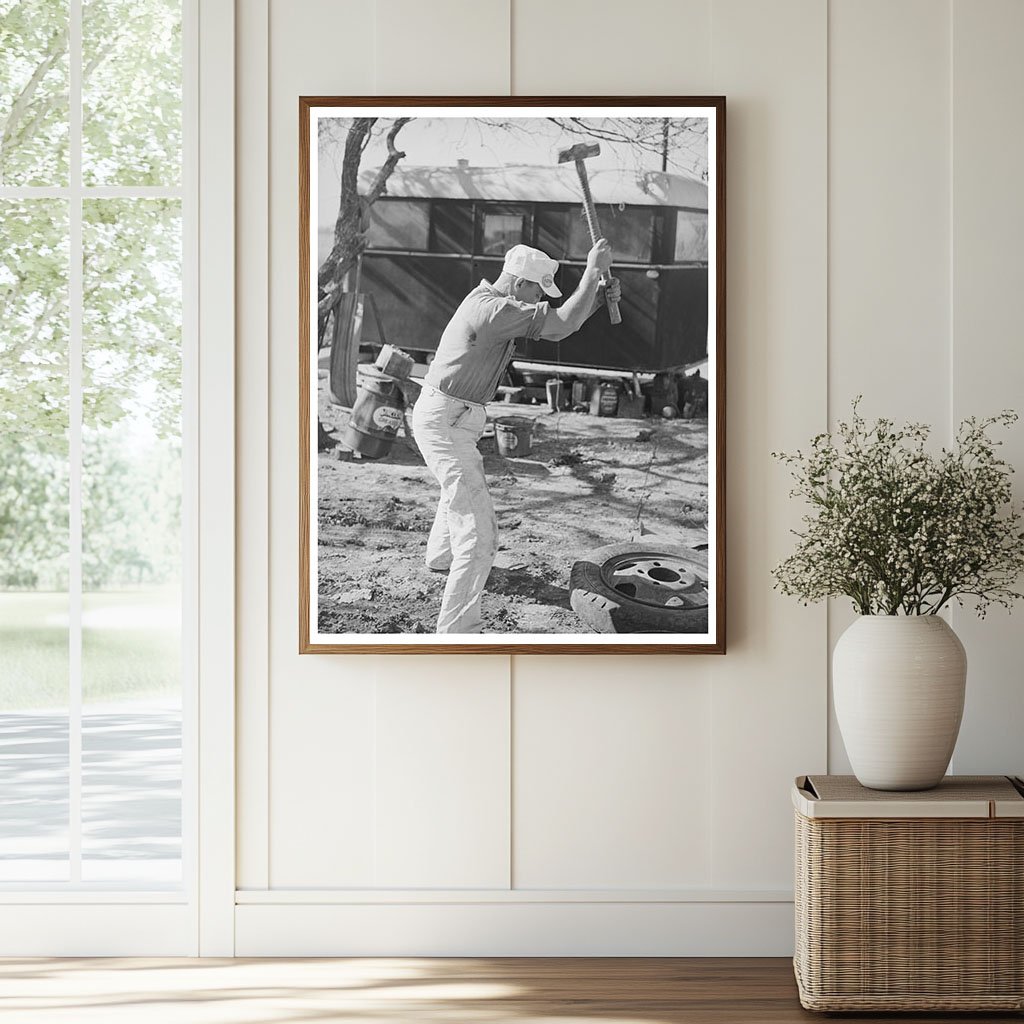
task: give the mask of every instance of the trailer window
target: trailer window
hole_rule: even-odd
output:
[[[641,208],[627,208],[621,211],[617,206],[602,205],[597,208],[600,235],[609,242],[615,262],[650,262],[652,253],[654,210]],[[581,209],[570,221],[570,242],[569,247],[572,258],[584,258],[591,247],[587,224]]]
[[[674,262],[708,262],[708,241],[707,236],[708,226],[707,213],[698,211],[681,210],[677,212],[674,257]]]
[[[524,236],[525,218],[523,214],[494,213],[485,213],[483,219],[482,254],[487,255],[504,255],[509,248],[522,242]]]
[[[568,224],[570,215],[567,210],[555,209],[538,204],[535,215],[536,246],[552,258],[562,260],[570,258],[568,246]]]
[[[466,254],[472,253],[474,225],[472,204],[458,201],[434,201],[433,206],[433,234],[430,248],[432,252]]]
[[[369,248],[425,251],[428,247],[429,227],[429,205],[426,201],[393,200],[378,200],[370,209],[370,224],[368,234],[368,244]]]

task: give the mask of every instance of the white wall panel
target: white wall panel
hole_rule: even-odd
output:
[[[714,5],[713,89],[727,95],[728,308],[727,435],[728,457],[728,655],[710,663],[713,710],[713,886],[789,887],[792,875],[789,787],[797,774],[825,768],[826,676],[823,608],[808,609],[771,591],[770,568],[791,549],[790,529],[798,524],[799,508],[789,499],[785,472],[770,459],[770,451],[795,447],[825,426],[826,348],[826,18],[824,5],[811,0],[763,3],[752,0],[719,0]]]
[[[808,623],[825,615],[778,602],[766,605],[768,571],[794,522],[792,507],[771,476],[769,426],[788,444],[822,428],[825,421],[825,16],[820,4],[690,4],[631,8],[630,24],[664,27],[631,43],[621,32],[614,53],[608,47],[608,21],[594,5],[564,4],[542,10],[549,33],[535,40],[529,32],[542,7],[519,0],[514,5],[513,81],[517,92],[550,93],[624,92],[640,94],[725,93],[728,98],[729,179],[728,446],[730,493],[727,659],[681,658],[672,661],[672,674],[680,687],[705,689],[711,679],[714,708],[710,767],[721,810],[708,814],[715,885],[729,886],[747,878],[754,886],[788,886],[791,873],[787,779],[825,766],[825,648]],[[519,885],[522,864],[544,864],[543,849],[534,851],[519,831],[525,815],[517,782],[514,871]],[[547,711],[541,706],[516,716],[516,750],[525,749],[517,738]],[[530,661],[516,658],[516,678]],[[681,876],[693,869],[693,861],[678,867]],[[777,502],[765,504],[762,496],[775,493]]]
[[[392,95],[506,95],[509,91],[509,0],[375,0],[376,26],[374,41],[376,93]]]
[[[917,419],[933,425],[937,443],[945,443],[949,431],[950,255],[949,218],[949,6],[925,0],[831,0],[829,7],[829,426],[849,418],[851,399],[862,394],[861,412],[869,419],[882,416],[901,422]],[[855,617],[850,600],[830,601],[829,651]],[[849,761],[830,705],[829,767],[832,772],[850,772]]]
[[[505,657],[430,657],[394,659],[382,669],[377,686],[375,793],[376,884],[380,887],[507,888],[509,884],[509,659]]]
[[[518,95],[666,95],[708,94],[712,0],[635,0],[626,7],[589,0],[512,0],[512,89]]]
[[[1024,69],[1019,48],[1024,35],[1024,5],[1014,0],[954,0],[952,74],[955,88],[953,114],[953,289],[952,412],[954,424],[971,415],[983,416],[1011,407],[1024,415],[1024,333],[1020,299],[1024,292],[1024,259],[1020,256],[1024,231],[1024,193],[1020,187],[1024,152],[1020,109],[1024,96]],[[1011,618],[999,608],[980,622],[970,610],[954,610],[954,625],[968,652],[968,691],[961,737],[954,755],[954,767],[959,773],[1024,773],[1024,631],[1021,627],[1024,605],[1018,604]],[[1017,468],[1016,500],[1024,498],[1024,425],[1018,423],[1010,432],[1000,431],[995,435],[1005,442],[1001,454]]]
[[[698,887],[710,882],[710,693],[700,673],[685,673],[686,659],[663,657],[590,657],[578,659],[533,656],[515,658],[513,713],[514,723],[514,886],[527,889]]]
[[[384,659],[378,687],[375,854],[378,886],[505,887],[509,886],[509,657],[433,657]],[[426,5],[413,0],[377,0],[374,44],[375,94],[504,94],[508,92],[509,0],[444,0]]]
[[[298,657],[298,464],[297,254],[298,234],[298,97],[303,94],[364,93],[373,91],[373,53],[367,46],[353,43],[373,36],[373,10],[360,4],[327,4],[314,0],[270,0],[270,154],[245,154],[248,159],[269,161],[270,318],[269,371],[270,401],[269,434],[270,635],[269,756],[269,869],[270,885],[361,885],[372,879],[372,771],[374,658]],[[261,445],[260,437],[241,437],[241,444]],[[262,218],[266,211],[252,208],[241,215]],[[240,640],[262,642],[258,633]],[[242,806],[242,815],[258,810]]]
[[[831,422],[846,417],[852,397],[864,393],[862,411],[871,417],[924,420],[944,437],[948,424],[949,268],[949,56],[948,5],[929,0],[832,0],[829,6],[829,187],[830,191],[829,312],[829,397]]]
[[[397,780],[414,776],[428,788],[430,777],[444,779],[445,760],[416,764],[408,721],[400,714],[377,715],[378,681],[386,707],[393,711],[404,682],[416,678],[437,722],[461,723],[467,734],[490,740],[493,730],[507,737],[507,658],[462,659],[462,668],[472,673],[480,689],[474,695],[457,686],[450,659],[297,656],[297,304],[297,112],[299,95],[366,95],[401,92],[384,50],[406,35],[427,52],[452,34],[441,19],[410,34],[407,27],[378,35],[373,5],[272,1],[270,15],[270,173],[271,261],[270,446],[271,652],[269,801],[271,886],[278,887],[362,887],[418,878],[417,884],[438,884],[456,868],[466,868],[473,884],[508,884],[507,754],[497,778],[491,764],[502,749],[464,744],[458,751],[458,771],[467,782],[459,794],[438,786],[434,805],[427,801],[402,825]],[[429,871],[420,826],[445,799],[480,810],[479,786],[487,784],[490,813],[466,816],[493,837],[492,818],[503,822],[500,840],[491,840],[488,855],[469,869],[462,856],[487,845],[459,836],[456,844],[442,830]],[[419,91],[446,91],[443,81],[429,79],[430,61],[420,64]],[[380,749],[386,750],[382,805],[376,801]],[[487,763],[466,762],[471,751],[481,751]],[[493,697],[484,708],[478,700],[484,690]],[[433,65],[445,74],[448,61]],[[491,88],[481,81],[473,92]]]
[[[514,659],[514,762],[513,878],[516,888],[705,885],[709,882],[710,836],[708,825],[710,742],[707,658],[608,657],[579,659],[519,657]],[[711,3],[706,0],[644,0],[630,7],[629,16],[576,0],[555,5],[536,0],[515,0],[513,7],[512,77],[515,93],[549,95],[670,95],[710,93]]]
[[[284,888],[373,886],[375,877],[375,690],[379,658],[345,659],[338,664],[319,656],[303,673],[277,688],[272,707],[270,871],[270,886]]]

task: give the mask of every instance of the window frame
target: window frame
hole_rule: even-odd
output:
[[[70,542],[69,715],[71,786],[71,881],[0,883],[0,906],[19,903],[19,928],[0,942],[0,955],[104,954],[231,955],[233,948],[234,770],[234,594],[234,430],[234,267],[234,10],[231,0],[182,0],[182,173],[178,186],[85,185],[82,176],[82,0],[69,0],[69,176],[64,186],[0,186],[0,197],[14,199],[55,198],[67,201],[69,222],[69,351],[71,514]],[[182,878],[180,888],[139,887],[138,883],[82,882],[75,872],[75,845],[81,857],[82,428],[83,282],[82,256],[84,201],[107,198],[174,198],[182,203]],[[207,98],[200,117],[199,90]],[[200,675],[213,684],[200,690]],[[205,203],[199,203],[201,176]]]
[[[533,237],[534,204],[526,201],[484,200],[474,200],[474,233],[473,256],[484,259],[501,260],[505,254],[486,253],[484,249],[486,223],[488,216],[520,217],[522,226],[521,233],[521,241],[525,242]]]
[[[704,217],[705,227],[705,251],[707,246],[707,239],[708,211],[693,207],[674,207],[675,215],[667,226],[670,230],[669,244],[667,248],[668,261],[677,266],[708,266],[707,251],[703,260],[683,259],[678,255],[678,246],[679,224],[682,215],[695,215]]]

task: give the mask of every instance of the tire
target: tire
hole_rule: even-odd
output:
[[[708,577],[706,562],[699,553],[684,547],[663,544],[653,537],[653,543],[638,541],[607,546],[590,551],[572,565],[569,584],[571,607],[584,622],[600,633],[705,633],[708,627],[707,585]],[[641,566],[658,565],[661,560],[676,568],[663,569],[665,577],[682,576],[683,580],[664,585],[667,600],[681,602],[674,605],[658,604],[628,594],[631,585],[627,582],[614,585],[613,570],[621,566],[628,572],[633,562]],[[645,591],[656,596],[659,583],[641,570],[646,582]],[[680,589],[689,577],[696,577],[696,583],[691,587]]]
[[[354,407],[357,396],[357,369],[359,358],[358,338],[353,338],[352,326],[353,308],[357,297],[349,293],[342,296],[331,315],[332,321],[330,326],[332,337],[329,367],[329,391],[333,403],[349,409]]]

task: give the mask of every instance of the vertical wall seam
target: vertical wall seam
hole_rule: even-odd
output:
[[[954,128],[954,0],[947,0],[947,133],[947,191],[947,247],[948,274],[947,287],[947,418],[946,431],[947,441],[951,446],[955,428],[954,423],[955,398],[954,389],[955,376],[954,369],[955,358],[954,347],[954,223],[954,169],[955,165]],[[948,620],[954,629],[957,616],[953,601],[948,606]],[[950,774],[956,774],[956,744],[947,771]]]
[[[716,722],[717,688],[712,684],[709,703],[709,718],[710,740],[709,745],[710,773],[709,788],[714,786],[714,770],[716,763],[716,741],[717,735]],[[708,35],[709,63],[712,93],[717,95],[719,91],[716,85],[714,16],[715,12],[715,0],[708,0]],[[716,883],[716,840],[719,836],[714,825],[708,831],[709,838],[708,847],[709,864],[708,875],[708,884],[713,887]],[[713,787],[709,794],[709,804],[708,811],[711,822],[714,823],[718,820],[711,810],[714,799]],[[728,240],[727,236],[729,219],[726,209],[726,259],[728,259]],[[728,152],[726,158],[726,196],[728,196]],[[726,344],[728,346],[728,311],[726,307]],[[712,683],[717,667],[717,662],[712,669]],[[726,374],[728,374],[728,350],[726,356]],[[726,280],[726,295],[730,294]],[[728,620],[728,606],[726,610]]]
[[[710,825],[707,829],[707,854],[708,858],[707,883],[710,888],[714,888],[716,883],[716,816],[713,809],[715,795],[714,790],[715,766],[716,762],[715,747],[716,732],[715,725],[716,689],[714,685],[714,668],[709,679],[710,689],[707,707],[708,729],[708,759],[710,768],[709,775],[706,812]]]
[[[947,145],[948,167],[947,182],[948,194],[947,198],[948,290],[947,302],[948,318],[947,354],[948,360],[948,410],[947,439],[952,442],[954,432],[955,388],[954,360],[955,266],[954,256],[955,242],[954,232],[955,194],[954,182],[955,168],[955,147],[954,143],[955,121],[955,101],[954,78],[955,74],[954,47],[954,0],[947,0],[948,61],[947,78],[947,97],[948,107],[947,128],[948,134]]]
[[[714,782],[716,759],[716,689],[714,682],[718,663],[713,662],[706,679],[710,689],[707,714],[709,735],[708,752],[709,771],[707,812],[709,824],[707,829],[708,885],[712,887],[716,884],[716,860],[715,856],[718,820],[712,809],[714,800]],[[715,9],[715,0],[708,0],[708,32],[707,37],[710,92],[715,96],[720,92],[716,86],[715,69],[714,17]],[[726,309],[726,384],[728,388],[728,310]],[[728,144],[727,140],[726,173],[726,197],[728,197]],[[729,217],[726,209],[726,236],[728,231]],[[726,599],[726,616],[728,622],[728,589]],[[728,259],[728,238],[726,237],[726,259]],[[729,292],[727,279],[726,290],[727,297]]]
[[[510,656],[507,660],[508,675],[507,682],[508,749],[508,826],[507,831],[508,853],[508,862],[507,885],[510,890],[515,888],[515,852],[514,833],[515,811],[514,747],[515,739],[515,720],[514,716],[515,698],[514,659]]]
[[[946,146],[946,151],[949,163],[946,185],[948,189],[946,216],[950,219],[946,228],[946,236],[948,247],[949,274],[947,303],[948,315],[947,336],[949,417],[946,429],[947,439],[952,443],[955,402],[953,365],[954,361],[953,319],[954,307],[954,262],[953,258],[954,240],[953,232],[954,220],[954,184],[953,177],[955,172],[953,134],[955,127],[954,77],[955,73],[953,39],[953,0],[946,0],[946,26],[949,37],[947,41],[948,63],[946,82],[946,95],[948,106],[946,128],[949,134]]]
[[[379,716],[378,712],[380,679],[379,678],[379,664],[374,665],[372,714],[373,728],[373,750],[371,764],[372,777],[370,785],[373,796],[371,803],[371,864],[372,868],[371,883],[375,889],[379,884],[379,860],[378,856],[379,834],[379,816],[378,812],[379,802]],[[376,90],[376,78],[374,87]]]
[[[515,861],[514,857],[515,843],[515,771],[516,767],[515,752],[515,676],[516,656],[510,655],[506,658],[507,670],[507,704],[508,726],[508,746],[507,761],[508,781],[507,785],[508,801],[508,883],[510,889],[515,888]]]
[[[263,269],[268,303],[268,315],[265,356],[267,388],[265,398],[267,412],[263,442],[268,467],[270,463],[271,438],[270,419],[270,382],[271,378],[269,332],[269,297],[271,293],[270,242],[271,208],[270,199],[271,155],[269,117],[271,106],[271,61],[270,0],[264,0],[262,18],[266,37],[264,94],[263,99],[266,126],[266,185],[265,206],[267,244]],[[270,677],[271,653],[270,605],[269,596],[266,607],[265,673],[263,690],[264,706],[264,730],[261,740],[266,744],[265,809],[265,885],[269,890],[272,877],[272,772],[271,700]],[[270,555],[271,492],[268,468],[266,500],[267,544],[266,550],[267,568],[266,574],[269,587],[272,561]]]
[[[379,26],[379,0],[374,0],[373,5],[372,30],[371,28],[373,62],[372,67],[373,95],[380,95],[379,79],[378,72],[378,48]]]
[[[511,96],[515,94],[514,81],[514,38],[513,34],[514,18],[513,4],[515,0],[507,0],[507,10],[508,16],[507,20],[508,42],[508,95]]]
[[[831,217],[832,202],[831,181],[831,28],[832,0],[828,0],[825,9],[825,146],[825,320],[825,430],[831,429],[831,376],[830,367],[831,345],[831,278],[832,256]],[[825,625],[824,648],[826,697],[825,706],[825,771],[830,770],[832,750],[831,722],[832,680],[830,650],[833,604],[832,600],[825,599]]]
[[[708,0],[708,45],[710,77],[710,90],[713,95],[717,95],[717,90],[715,86],[714,40],[714,13],[715,5],[714,0]]]

